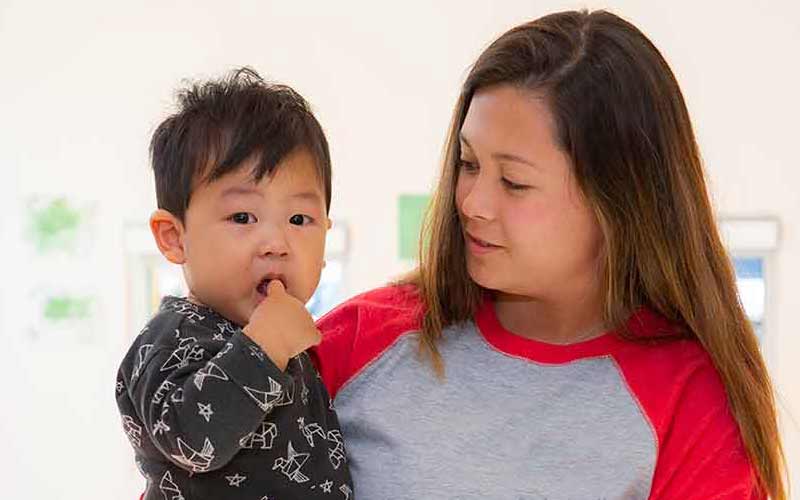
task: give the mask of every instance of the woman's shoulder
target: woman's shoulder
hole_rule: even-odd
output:
[[[635,338],[618,350],[614,357],[629,389],[647,415],[653,427],[661,437],[675,419],[688,413],[696,416],[711,411],[728,412],[727,396],[723,382],[710,355],[696,336],[681,334],[681,330],[654,313],[646,312],[638,329],[632,329]]]
[[[419,290],[415,284],[394,283],[375,288],[359,294],[343,302],[339,307],[354,305],[363,306],[400,308],[405,307],[417,307],[421,302]]]
[[[618,345],[615,355],[618,363],[634,370],[643,370],[654,376],[658,374],[668,377],[674,376],[683,371],[693,371],[699,368],[714,367],[711,358],[696,335],[689,333],[686,328],[670,321],[663,316],[649,308],[642,308],[633,314],[629,319],[624,330],[620,332],[622,341]]]
[[[637,336],[614,356],[630,391],[648,421],[657,440],[658,459],[652,485],[652,496],[675,498],[715,498],[721,490],[735,492],[743,498],[760,498],[754,472],[745,450],[738,425],[731,411],[725,386],[712,358],[696,335],[683,335],[656,314],[640,324],[644,327]]]
[[[363,334],[378,330],[385,333],[387,329],[415,329],[420,323],[423,307],[419,292],[416,286],[408,284],[392,284],[365,292],[348,299],[318,320],[317,325],[324,335]]]
[[[390,285],[365,292],[346,301],[318,320],[317,325],[322,334],[322,342],[311,350],[314,361],[332,397],[334,397],[342,385],[383,354],[403,335],[416,332],[420,329],[423,307],[417,288],[412,285]]]

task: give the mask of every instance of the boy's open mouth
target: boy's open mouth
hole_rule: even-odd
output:
[[[281,281],[286,288],[286,281],[283,275],[277,274],[270,274],[263,278],[256,287],[256,291],[261,295],[266,296],[268,286],[271,281],[276,279]]]

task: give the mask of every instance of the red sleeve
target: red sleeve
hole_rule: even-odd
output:
[[[709,357],[696,341],[677,341],[669,346],[642,348],[638,353],[619,359],[620,366],[632,391],[650,420],[658,440],[658,456],[651,489],[651,500],[704,500],[708,499],[741,500],[759,500],[767,498],[759,489],[755,472],[746,454],[738,426],[730,411],[724,386]]]
[[[318,320],[316,324],[323,336],[320,344],[310,349],[311,356],[329,393],[331,400],[335,397],[346,376],[353,348],[353,342],[358,330],[358,317],[359,313],[358,298],[354,298],[338,306]]]
[[[407,285],[380,288],[355,297],[345,302],[318,320],[316,325],[322,333],[322,342],[310,351],[332,400],[344,385],[372,361],[377,358],[384,352],[403,334],[418,330],[421,307],[416,289]]]
[[[718,499],[745,500],[766,498],[759,491],[755,473],[746,454],[738,426],[729,409],[726,394],[717,373],[709,362],[695,371],[687,380],[678,399],[677,406],[669,428],[665,430],[654,478],[651,499]]]

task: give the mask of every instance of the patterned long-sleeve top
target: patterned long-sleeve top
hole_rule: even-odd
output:
[[[247,498],[256,500],[331,499],[345,500],[352,498],[352,487],[338,421],[328,394],[307,354],[303,353],[290,360],[285,372],[278,369],[265,353],[235,325],[212,310],[175,297],[166,297],[157,313],[135,340],[120,367],[116,384],[116,398],[125,432],[134,449],[138,466],[148,482],[143,500],[190,500]]]

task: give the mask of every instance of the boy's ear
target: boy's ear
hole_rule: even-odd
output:
[[[176,264],[181,264],[185,263],[185,254],[183,244],[183,239],[184,227],[180,220],[167,210],[157,209],[151,216],[149,222],[150,228],[156,243],[160,251],[169,262]]]
[[[331,229],[332,225],[332,220],[330,218],[326,217],[327,224],[326,225],[326,229],[329,230]]]

